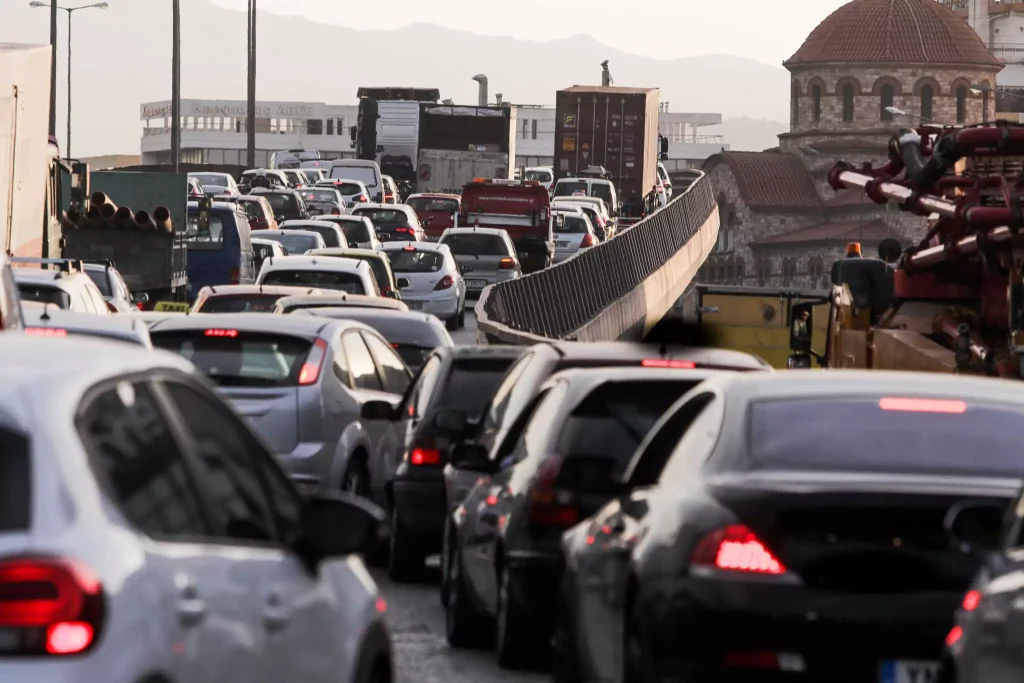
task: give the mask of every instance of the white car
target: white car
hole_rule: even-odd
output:
[[[555,247],[553,262],[557,263],[577,255],[579,253],[597,245],[598,241],[594,233],[593,227],[589,219],[579,207],[557,209],[552,212],[555,222],[553,236]]]
[[[378,238],[373,224],[368,217],[347,215],[345,216],[320,216],[318,220],[334,223],[342,230],[350,248],[366,249],[376,251],[381,248],[381,243]]]
[[[300,219],[283,221],[279,225],[279,230],[298,230],[318,233],[322,237],[326,247],[331,248],[347,248],[349,245],[342,229],[334,222],[322,220],[319,215],[312,219]]]
[[[357,159],[338,159],[331,164],[329,179],[347,179],[359,181],[368,189],[369,201],[384,202],[384,184],[380,168],[376,161]]]
[[[452,331],[462,328],[465,324],[466,283],[462,276],[462,272],[448,246],[444,244],[422,241],[386,242],[383,247],[391,262],[392,269],[396,277],[408,279],[409,284],[401,290],[402,300],[412,310],[433,314],[445,322],[447,328]]]
[[[300,255],[311,250],[325,248],[326,244],[321,234],[312,230],[301,230],[292,228],[287,230],[283,229],[253,231],[253,235],[260,239],[278,242],[284,249],[287,255]]]
[[[117,311],[112,304],[108,304],[100,291],[87,274],[77,271],[45,270],[37,268],[20,267],[11,269],[22,300],[51,304],[61,309],[93,314],[107,315]],[[15,264],[25,260],[15,258],[10,261]]]
[[[280,285],[310,287],[334,290],[354,294],[377,296],[381,295],[370,266],[366,261],[342,258],[300,255],[280,257],[265,262],[256,280],[255,285]]]
[[[657,165],[657,174],[665,188],[665,191],[668,199],[671,200],[673,193],[673,188],[669,174],[664,164],[660,162]]]
[[[384,602],[358,555],[374,544],[384,513],[367,501],[341,492],[303,499],[258,435],[214,392],[188,361],[170,353],[99,340],[0,334],[0,439],[3,456],[0,460],[0,681],[79,683],[138,683],[142,682],[239,683],[297,680],[312,683],[389,683],[393,666]]]
[[[552,202],[551,209],[580,207],[590,219],[598,238],[602,241],[606,241],[614,237],[616,228],[615,223],[604,201],[597,197],[562,197]]]
[[[227,173],[211,172],[190,172],[187,177],[196,179],[204,189],[208,195],[215,197],[232,197],[236,198],[240,196],[241,192],[233,176]]]
[[[549,167],[529,167],[525,169],[525,176],[524,180],[537,182],[543,186],[550,192],[554,184],[554,175],[553,168]]]
[[[317,187],[326,187],[335,189],[341,195],[345,205],[345,208],[350,210],[359,204],[370,203],[370,192],[362,182],[348,179],[326,179],[317,183]]]
[[[127,313],[136,310],[138,306],[148,302],[148,295],[144,292],[134,297],[121,275],[115,268],[107,263],[93,262],[84,262],[84,272],[89,276],[108,304],[108,308],[112,306],[118,313]]]

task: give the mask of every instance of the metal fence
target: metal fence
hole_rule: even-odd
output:
[[[670,204],[611,240],[552,267],[490,288],[483,309],[489,320],[517,331],[554,339],[569,338],[607,308],[635,290],[679,251],[705,222],[716,206],[708,176],[701,174],[691,179],[690,186],[674,187],[675,197]]]

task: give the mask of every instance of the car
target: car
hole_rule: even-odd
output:
[[[663,185],[668,199],[671,200],[673,195],[673,189],[670,176],[664,164],[660,162],[657,165],[657,174]]]
[[[380,293],[371,269],[366,261],[351,259],[298,255],[285,257],[266,262],[256,280],[256,284],[315,287],[347,293],[380,297]]]
[[[657,200],[659,209],[660,208],[668,205],[669,199],[666,188],[659,174],[654,177],[656,181],[655,186],[655,190],[657,194]]]
[[[304,168],[300,167],[300,171],[307,179],[306,187],[312,186],[322,180],[326,179],[326,173],[324,169],[318,168]]]
[[[291,314],[310,315],[317,315],[326,317],[357,320],[377,329],[389,342],[410,369],[415,373],[420,369],[429,353],[438,348],[450,347],[454,344],[450,336],[436,317],[426,314],[395,308],[386,308],[364,305],[351,299],[334,306],[299,307],[293,310]]]
[[[360,181],[348,179],[327,179],[317,183],[318,187],[334,188],[342,197],[345,203],[345,208],[350,210],[357,205],[370,202],[370,193],[366,186]]]
[[[543,383],[503,438],[490,451],[477,446],[452,450],[451,466],[476,474],[480,478],[449,518],[442,551],[447,638],[453,647],[465,647],[479,642],[480,633],[494,626],[496,659],[503,668],[520,668],[543,660],[551,641],[561,569],[560,535],[616,497],[618,481],[647,432],[679,398],[719,371],[678,368],[652,368],[640,373],[634,368],[577,368],[556,373]],[[451,421],[443,411],[434,418],[442,426]],[[500,525],[491,524],[492,519],[503,519]],[[459,414],[454,425],[465,419]]]
[[[341,227],[332,222],[311,219],[309,220],[288,220],[280,224],[279,229],[284,230],[297,230],[317,232],[323,237],[325,247],[338,248],[346,248],[349,246],[347,240]]]
[[[149,329],[155,347],[175,352],[192,361],[263,435],[286,470],[306,491],[347,491],[363,494],[366,481],[364,465],[370,463],[386,426],[370,424],[361,417],[361,405],[370,400],[399,400],[412,378],[398,354],[379,333],[363,323],[310,316],[286,316],[257,313],[230,313],[181,317],[158,322]]]
[[[187,196],[188,200],[196,200],[207,196],[207,194],[199,181],[194,178],[189,178],[187,181]]]
[[[401,203],[397,185],[392,177],[387,175],[382,175],[382,179],[384,190],[384,195],[381,203],[386,204],[397,204]]]
[[[461,195],[438,193],[420,193],[411,195],[407,199],[405,203],[415,211],[424,230],[426,240],[437,241],[446,229],[454,227],[455,223],[455,217],[459,214],[461,207]]]
[[[294,189],[277,189],[255,188],[250,191],[251,195],[264,197],[271,206],[275,217],[278,223],[291,220],[308,220],[310,215],[299,191]]]
[[[515,248],[506,230],[491,228],[449,228],[441,235],[439,243],[448,246],[458,265],[463,269],[468,295],[479,296],[484,287],[522,277],[522,270]]]
[[[262,240],[278,242],[287,252],[284,256],[305,254],[308,250],[324,248],[326,245],[323,237],[318,231],[292,228],[288,229],[280,229],[274,230],[259,230],[252,233]]]
[[[274,215],[273,209],[265,196],[255,195],[242,195],[237,199],[237,204],[243,208],[249,220],[251,230],[278,229],[278,222]]]
[[[316,187],[310,182],[301,192],[302,197],[308,208],[310,214],[329,215],[341,215],[347,212],[346,204],[341,194],[334,187]]]
[[[39,268],[19,267],[13,268],[12,273],[18,288],[19,296],[22,300],[51,304],[56,308],[91,314],[110,315],[112,305],[108,305],[100,291],[89,276],[80,270],[81,262],[73,262],[56,259],[39,259],[13,258],[10,263],[28,265],[32,264],[57,266],[56,270]]]
[[[277,314],[288,314],[303,309],[310,309],[326,307],[367,308],[394,311],[409,311],[408,306],[402,301],[386,297],[371,296],[341,293],[326,290],[317,297],[302,295],[280,298],[274,306],[273,312]]]
[[[308,183],[306,176],[298,169],[280,169],[280,171],[287,179],[290,187],[297,189],[303,188]]]
[[[612,217],[616,217],[618,209],[618,203],[616,189],[611,181],[598,178],[582,177],[559,178],[551,191],[553,201],[563,198],[576,197],[596,197],[601,198],[612,213]]]
[[[247,683],[266,677],[283,681],[300,666],[306,681],[388,681],[393,665],[384,602],[358,556],[373,539],[384,514],[368,502],[343,493],[303,500],[259,436],[212,390],[190,362],[172,354],[98,340],[42,338],[13,334],[0,338],[0,404],[19,409],[0,411],[0,477],[4,492],[0,500],[0,594],[6,596],[0,618],[5,639],[0,678],[13,681],[58,680],[68,683],[131,683],[179,680]],[[311,645],[323,653],[312,662],[300,652]]]
[[[240,184],[242,189],[247,189],[243,194],[251,194],[253,189],[288,189],[292,187],[291,182],[281,169],[251,169],[243,172]]]
[[[130,292],[120,273],[108,262],[83,262],[83,269],[96,286],[107,303],[111,312],[126,313],[143,305],[149,301],[148,294],[144,293],[134,296]]]
[[[127,343],[152,349],[147,325],[133,315],[118,315],[98,316],[90,314],[58,309],[56,307],[43,305],[42,308],[24,311],[25,324],[24,333],[32,336],[51,337],[87,337]]]
[[[552,167],[529,167],[525,169],[525,176],[522,180],[537,182],[543,186],[550,192],[554,183],[554,172]]]
[[[8,256],[0,250],[0,331],[9,330],[18,330],[23,327],[22,318],[22,303],[18,286],[14,278]]]
[[[312,256],[323,256],[364,260],[370,265],[382,296],[398,299],[401,299],[400,290],[410,284],[408,278],[396,278],[391,268],[390,259],[386,253],[379,251],[373,251],[365,249],[335,248],[314,249],[307,253]]]
[[[366,216],[341,215],[343,216],[320,216],[317,220],[333,223],[342,229],[349,247],[359,249],[378,251],[381,247],[381,243],[378,238],[373,223]]]
[[[392,269],[397,276],[408,280],[409,286],[402,289],[402,299],[411,309],[433,314],[445,322],[448,329],[454,331],[465,326],[466,284],[460,268],[447,245],[427,242],[387,242],[382,249],[389,257]]]
[[[289,254],[281,243],[273,240],[265,239],[255,237],[251,239],[254,257],[254,264],[256,272],[259,272],[264,262],[269,259],[278,258]]]
[[[554,263],[558,263],[575,256],[598,244],[593,227],[589,219],[578,206],[571,209],[551,210],[555,220],[555,229],[553,235],[555,247]]]
[[[369,201],[383,203],[384,199],[384,185],[380,168],[376,161],[357,159],[338,159],[332,163],[329,176],[330,180],[353,180],[362,183],[367,190]]]
[[[190,172],[187,177],[196,179],[202,186],[207,194],[213,196],[238,198],[241,194],[238,186],[234,178],[229,173],[207,172]]]
[[[189,314],[191,312],[169,311],[137,311],[130,314],[131,319],[140,321],[149,328],[157,322],[164,320],[168,318],[177,317]]]
[[[393,436],[387,443],[393,449],[376,455],[384,471],[384,503],[389,511],[389,575],[392,580],[402,582],[418,579],[422,575],[425,557],[440,551],[447,514],[443,469],[448,459],[448,434],[434,422],[438,411],[456,409],[472,414],[488,401],[510,365],[526,350],[521,346],[448,346],[435,349],[420,361],[416,379],[398,407],[388,412]],[[385,413],[391,406],[382,404],[378,409]],[[378,328],[390,340],[394,339],[385,330]]]
[[[569,197],[561,198],[551,204],[552,210],[571,209],[578,206],[590,220],[597,238],[602,242],[612,239],[615,235],[616,229],[615,222],[602,199],[595,197]]]
[[[280,299],[291,296],[305,296],[314,297],[326,294],[330,291],[311,287],[298,287],[265,285],[229,285],[216,287],[207,287],[200,290],[192,307],[191,313],[229,313],[252,312],[273,312],[276,302]]]
[[[608,674],[628,680],[653,669],[666,679],[727,680],[743,673],[790,679],[795,672],[807,680],[937,680],[938,660],[955,613],[985,557],[951,538],[950,530],[967,527],[970,508],[990,507],[988,532],[998,534],[1005,517],[1009,529],[1024,473],[1017,454],[1024,404],[1014,386],[995,379],[922,373],[836,370],[825,376],[801,372],[725,374],[708,381],[676,402],[654,426],[622,475],[620,495],[562,538],[566,570],[557,612],[555,668],[570,678],[599,679]],[[846,649],[839,675],[832,656],[839,649]],[[853,636],[858,644],[852,652],[840,643]],[[623,624],[615,635],[597,625]],[[621,595],[614,603],[598,596]]]
[[[425,234],[416,214],[411,207],[404,205],[380,204],[362,204],[352,208],[352,215],[366,217],[373,223],[379,240],[383,243],[395,241],[421,241],[425,239]]]

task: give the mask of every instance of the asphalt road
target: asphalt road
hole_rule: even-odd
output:
[[[464,328],[455,332],[449,333],[456,345],[473,345],[477,344],[477,327],[474,309],[477,302],[474,298],[466,301],[466,323]]]

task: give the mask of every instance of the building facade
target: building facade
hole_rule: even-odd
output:
[[[976,33],[994,56],[1005,63],[1005,67],[997,76],[994,93],[996,118],[1004,120],[1024,121],[1024,3],[1010,0],[938,0],[957,13]]]

